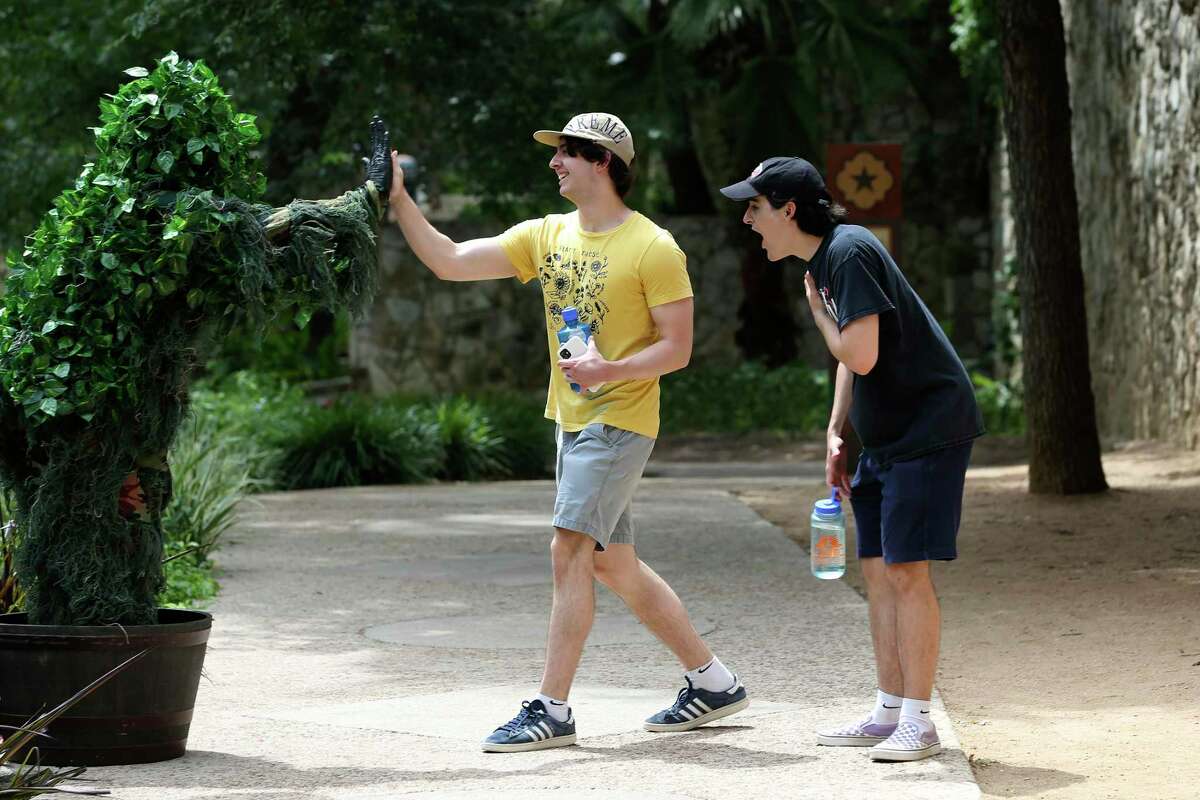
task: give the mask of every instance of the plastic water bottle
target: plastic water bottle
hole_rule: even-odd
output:
[[[560,359],[570,359],[582,357],[587,351],[590,338],[590,330],[589,326],[580,325],[576,307],[567,307],[562,310],[562,318],[565,324],[557,333],[560,346],[558,352]],[[578,394],[581,390],[580,385],[572,382],[569,387]],[[591,393],[595,391],[603,384],[598,384],[588,388]]]
[[[838,490],[834,486],[829,499],[821,499],[815,503],[811,517],[810,560],[813,575],[822,579],[836,579],[842,577],[845,571],[845,521],[838,495]]]

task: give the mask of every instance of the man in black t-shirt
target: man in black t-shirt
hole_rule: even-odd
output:
[[[827,440],[826,481],[850,497],[858,532],[858,553],[867,587],[879,689],[874,710],[863,719],[817,734],[821,745],[869,747],[872,761],[914,761],[937,754],[941,747],[929,710],[939,644],[940,612],[930,573],[930,560],[954,560],[965,476],[973,441],[984,432],[969,375],[941,328],[878,239],[862,226],[844,224],[845,210],[833,202],[818,171],[803,158],[779,157],[762,162],[745,181],[721,189],[725,197],[749,203],[742,220],[761,236],[770,261],[795,256],[809,263],[804,286],[814,321],[839,364]],[[848,415],[863,444],[863,454],[852,481],[847,473],[842,431]]]

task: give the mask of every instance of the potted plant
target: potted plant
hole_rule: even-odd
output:
[[[135,651],[150,649],[147,657],[51,725],[52,742],[40,742],[43,762],[87,765],[160,760],[182,755],[211,618],[202,612],[156,609],[155,598],[163,583],[162,514],[173,492],[167,455],[187,408],[187,379],[205,345],[242,322],[265,322],[273,312],[292,308],[302,322],[317,308],[363,308],[374,287],[374,238],[391,179],[387,137],[378,118],[372,122],[372,152],[365,185],[333,200],[297,201],[277,210],[258,202],[266,187],[252,148],[261,138],[251,115],[237,113],[208,66],[169,54],[151,71],[134,67],[118,93],[101,101],[95,163],[86,164],[72,188],[62,193],[19,255],[13,256],[0,318],[0,481],[13,495],[20,541],[16,569],[25,593],[24,614],[0,616],[0,724],[16,725],[41,707],[52,706]]]

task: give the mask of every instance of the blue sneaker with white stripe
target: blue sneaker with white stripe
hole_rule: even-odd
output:
[[[662,732],[677,732],[690,730],[745,709],[749,704],[747,693],[739,679],[734,674],[734,684],[729,690],[715,692],[695,688],[686,675],[687,686],[681,689],[673,705],[646,720],[644,727],[647,731]]]
[[[576,743],[575,722],[572,712],[565,722],[558,722],[548,713],[540,700],[522,702],[521,710],[514,719],[498,728],[482,742],[483,752],[523,752],[570,745]]]

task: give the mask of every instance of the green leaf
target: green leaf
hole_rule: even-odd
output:
[[[121,213],[128,213],[132,211],[134,206],[135,201],[134,198],[130,197],[123,202],[120,207]]]
[[[161,296],[166,296],[172,293],[176,290],[176,283],[173,279],[162,277],[164,278],[159,278],[156,284],[156,289]]]
[[[132,67],[124,70],[124,74],[137,78],[145,77],[150,74],[147,69],[143,67]]]
[[[201,150],[205,147],[205,143],[203,139],[192,137],[187,143],[187,151],[190,156]]]
[[[163,151],[158,154],[155,162],[160,171],[166,174],[170,172],[175,162],[175,155],[169,151]]]
[[[58,320],[49,320],[42,326],[41,332],[43,335],[48,334],[54,331],[59,325]]]
[[[65,362],[55,367],[52,373],[59,378],[67,378],[70,372],[70,364]]]
[[[98,186],[112,186],[117,183],[117,179],[111,175],[104,173],[102,173],[92,178],[93,185]]]
[[[313,313],[311,309],[298,309],[294,317],[294,322],[299,328],[304,329],[307,325],[311,318]]]
[[[46,398],[40,403],[39,410],[40,410],[47,415],[52,417],[56,415],[58,408],[58,401],[53,398]]]
[[[184,109],[181,103],[168,103],[164,105],[164,115],[167,120],[172,120],[180,115]]]
[[[119,262],[118,258],[113,254],[109,252],[105,252],[101,254],[101,264],[107,269],[114,269],[118,266]]]
[[[199,289],[193,289],[187,293],[187,303],[189,307],[194,309],[202,304],[204,300],[204,292]]]
[[[149,283],[140,283],[135,291],[134,295],[137,302],[142,303],[146,302],[150,297],[152,293],[152,289]]]

